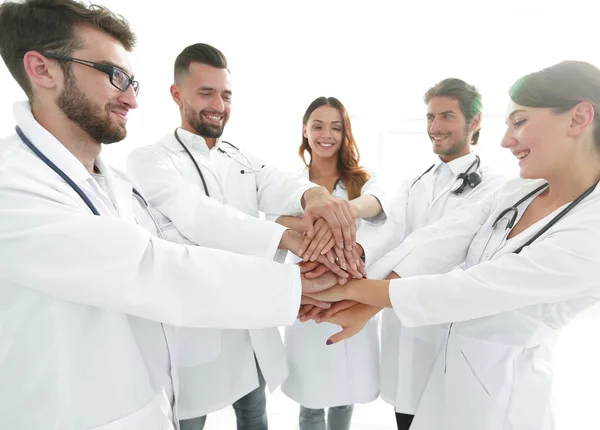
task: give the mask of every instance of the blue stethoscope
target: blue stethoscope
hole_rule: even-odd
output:
[[[548,183],[544,183],[526,195],[511,206],[503,210],[497,217],[492,225],[492,231],[490,234],[490,238],[493,231],[497,227],[499,222],[504,218],[509,218],[505,227],[505,234],[507,234],[514,226],[518,216],[518,207],[527,200],[544,190],[548,187]],[[594,184],[586,190],[553,218],[532,237],[524,244],[512,252],[518,254],[526,247],[533,243],[538,238],[549,229],[591,193],[592,193],[598,183]]]
[[[227,141],[222,141],[222,143],[229,145],[235,152],[237,154],[244,158],[243,162],[238,159],[233,157],[233,155],[219,147],[217,150],[239,164],[244,168],[240,170],[240,174],[245,175],[243,174],[259,173],[265,165],[261,165],[260,169],[254,169],[250,161],[239,149],[239,148]],[[183,148],[194,165],[202,182],[206,196],[210,197],[209,191],[203,174],[197,162],[190,151],[182,141],[178,135],[178,127],[174,131],[174,136],[177,141]]]
[[[80,197],[96,217],[101,215],[95,206],[81,188],[65,173],[49,159],[28,139],[19,126],[15,127],[16,132],[25,145],[39,158],[65,181]],[[132,187],[132,192],[135,197],[143,203],[143,205],[151,218],[155,226],[160,237],[164,238],[161,230],[156,220],[150,211],[148,203],[138,190]]]

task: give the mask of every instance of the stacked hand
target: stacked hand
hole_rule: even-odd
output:
[[[331,195],[322,186],[307,191],[305,213],[304,211],[305,237],[300,247],[298,255],[305,261],[316,261],[320,255],[327,255],[330,262],[334,262],[345,271],[355,276],[359,273],[362,261],[356,251],[356,221],[357,211],[348,201]]]
[[[325,341],[328,345],[339,342],[352,336],[359,332],[376,313],[380,312],[380,308],[345,299],[344,289],[347,282],[345,279],[338,282],[336,275],[329,271],[316,278],[308,279],[303,275],[302,281],[304,300],[310,299],[316,300],[315,303],[304,301],[298,315],[299,320],[303,322],[312,319],[318,322],[327,322],[339,325],[343,329]]]
[[[356,244],[356,209],[345,200],[332,196],[321,188],[315,188],[308,191],[305,196],[306,201],[303,232],[286,231],[286,248],[304,260],[299,264],[302,275],[303,296],[298,318],[302,321],[313,319],[319,322],[330,322],[340,325],[343,330],[330,338],[328,344],[338,342],[357,333],[379,309],[352,301],[344,300],[343,287],[351,278],[360,279],[366,276],[362,255],[362,248]]]

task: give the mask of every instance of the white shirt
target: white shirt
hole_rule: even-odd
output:
[[[596,189],[555,224],[517,255],[514,251],[525,244],[568,205],[563,206],[510,239],[506,240],[506,218],[502,219],[495,230],[492,226],[500,213],[539,186],[543,182],[515,179],[482,201],[456,209],[438,222],[416,232],[372,267],[373,276],[381,277],[393,269],[403,278],[390,281],[390,298],[395,313],[405,326],[412,327],[449,323],[444,344],[417,410],[413,425],[416,430],[443,428],[450,430],[548,430],[553,428],[551,401],[552,379],[552,361],[551,348],[560,330],[578,314],[600,301],[600,285],[597,274],[600,261],[600,188]],[[520,218],[531,199],[518,206]],[[465,268],[447,272],[463,262]]]
[[[476,154],[472,152],[445,164],[437,156],[432,168],[425,173],[402,182],[392,196],[388,216],[388,221],[381,227],[365,227],[357,236],[357,241],[364,247],[367,266],[376,261],[395,247],[399,245],[406,236],[422,227],[436,221],[449,211],[469,201],[477,201],[504,184],[508,179],[506,175],[494,171],[483,160],[478,170],[482,177],[481,183],[474,188],[466,186],[461,194],[452,193],[451,189],[460,174],[465,172],[473,163],[476,158]]]
[[[438,158],[432,168],[421,176],[404,183],[393,201],[388,223],[378,230],[370,227],[361,231],[358,239],[364,249],[368,265],[367,270],[369,277],[373,277],[371,266],[384,252],[393,248],[414,232],[441,219],[454,208],[479,200],[504,184],[506,180],[506,176],[495,173],[483,164],[477,170],[482,176],[482,182],[474,188],[466,186],[461,194],[452,193],[451,190],[460,174],[472,167],[469,172],[475,171],[476,154],[470,153],[445,164]],[[422,327],[415,329],[402,326],[391,310],[385,310],[382,314],[381,390],[383,399],[396,407],[397,412],[411,414],[415,412],[438,353],[439,347],[440,327]]]
[[[332,335],[340,331],[340,327],[332,323],[298,322],[285,329],[285,346],[290,370],[289,375],[282,385],[282,392],[302,406],[315,409],[371,402],[379,396],[379,350],[378,317],[370,320],[360,332],[345,341],[332,345],[326,345],[326,340]],[[385,210],[379,215],[368,220],[372,222],[386,222],[385,208],[389,207],[389,199],[382,183],[376,178],[371,177],[361,189],[361,195],[370,194],[376,197]],[[336,197],[348,199],[347,189],[338,181],[332,193]],[[287,260],[291,263],[297,263],[301,259],[291,255]],[[358,230],[369,223],[359,219],[357,223]],[[308,168],[303,170],[302,175],[308,178],[309,174]]]
[[[160,323],[201,327],[261,327],[294,322],[299,305],[301,286],[297,268],[216,250],[178,245],[157,238],[137,224],[152,225],[151,219],[134,215],[141,206],[132,196],[132,184],[97,159],[97,164],[114,194],[114,204],[79,161],[32,117],[29,103],[16,103],[14,111],[17,123],[34,145],[75,182],[102,214],[96,217],[72,188],[33,153],[16,134],[0,141],[0,332],[0,402],[3,406],[0,416],[0,428],[38,430],[78,430],[83,428],[149,430],[164,430],[174,426],[169,417],[171,410],[166,392],[177,378],[167,371],[169,336]]]
[[[167,135],[157,143],[134,150],[128,161],[129,170],[139,183],[151,203],[168,218],[185,237],[197,244],[283,261],[286,252],[276,250],[286,228],[276,223],[258,219],[259,212],[297,214],[302,213],[301,198],[305,191],[315,185],[298,175],[278,170],[249,153],[220,140],[210,150],[202,137],[179,128],[177,133],[181,141],[191,153],[202,172],[210,197],[206,196],[201,178],[192,160],[173,134]],[[282,342],[277,328],[263,330],[208,330],[184,329],[179,331],[180,346],[178,356],[181,375],[179,413],[181,419],[198,417],[227,406],[259,386],[254,355],[255,354],[269,388],[273,390],[283,381],[288,371]]]

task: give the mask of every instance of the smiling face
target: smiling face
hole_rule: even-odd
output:
[[[468,154],[470,150],[470,143],[473,133],[478,125],[478,116],[474,117],[470,124],[466,123],[465,117],[461,110],[459,102],[451,97],[440,96],[438,97],[432,97],[427,104],[427,131],[432,144],[434,153],[440,156],[443,161],[447,162],[464,155]]]
[[[336,156],[341,148],[344,134],[342,114],[335,108],[331,106],[324,105],[314,110],[310,115],[307,122],[303,127],[303,135],[307,140],[312,152],[312,157],[328,158]]]
[[[172,88],[172,96],[179,105],[182,112],[182,127],[207,139],[215,139],[221,137],[230,115],[232,95],[230,75],[227,69],[222,69],[196,62],[192,62],[187,73],[183,75],[179,83]]]
[[[69,73],[65,75],[63,85],[56,99],[56,104],[70,120],[76,124],[97,142],[109,144],[123,140],[127,133],[126,127],[128,111],[137,107],[136,97],[132,86],[123,92],[113,86],[107,74],[84,65],[71,62]],[[82,48],[72,52],[71,56],[75,58],[120,67],[127,75],[132,76],[127,52],[123,45],[106,33],[89,27],[75,28],[75,36],[82,41]]]
[[[502,146],[509,149],[518,160],[520,171],[520,177],[528,179],[550,178],[560,173],[563,168],[572,163],[575,153],[574,145],[567,144],[566,140],[569,132],[572,115],[570,111],[563,113],[555,113],[551,108],[534,108],[521,106],[511,101],[508,108],[506,119],[507,130],[502,141]]]

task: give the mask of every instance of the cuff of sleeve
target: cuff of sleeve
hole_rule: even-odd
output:
[[[390,207],[391,203],[390,199],[387,195],[383,190],[373,190],[371,191],[367,191],[366,194],[370,194],[378,200],[382,208],[382,212],[380,214],[373,217],[363,218],[365,221],[375,225],[380,225],[384,223],[388,219],[388,215],[390,212]]]
[[[381,225],[386,222],[387,218],[387,215],[385,211],[382,211],[381,213],[373,217],[365,218],[363,218],[364,221],[374,225]]]
[[[418,297],[417,289],[418,285],[409,279],[400,279],[392,279],[389,284],[389,296],[392,307],[397,316],[403,325],[410,327],[422,326],[431,324],[427,320]]]
[[[405,260],[402,261],[393,268],[392,271],[399,275],[402,278],[408,278],[414,276],[422,275],[427,274],[420,271],[418,267]]]
[[[300,270],[299,266],[295,265],[289,265],[293,267],[295,275],[293,279],[292,289],[291,294],[291,310],[289,320],[286,325],[292,325],[297,319],[298,313],[301,305],[302,287]]]
[[[283,235],[287,228],[277,223],[273,223],[273,233],[265,254],[264,257],[277,262],[278,255],[280,255],[279,251],[279,244]]]

